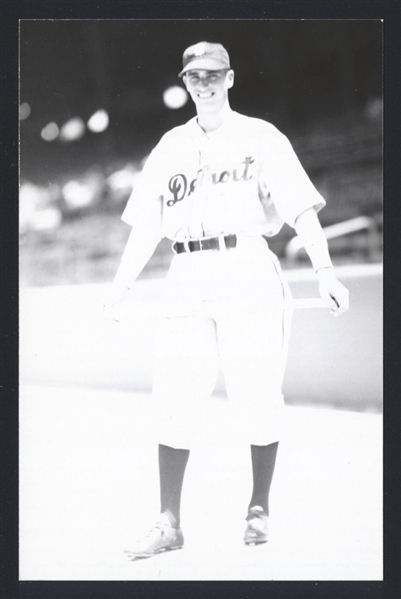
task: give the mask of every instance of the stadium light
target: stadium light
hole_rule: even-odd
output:
[[[173,86],[166,89],[163,94],[163,99],[166,106],[171,109],[178,109],[185,105],[188,100],[188,95],[185,89],[179,86]]]
[[[25,102],[20,105],[19,119],[22,120],[24,120],[28,118],[30,116],[31,112],[31,108],[29,104]]]
[[[69,208],[73,210],[75,209],[84,208],[92,204],[94,197],[94,190],[88,185],[75,180],[71,180],[63,186],[62,190],[62,194]]]
[[[41,129],[41,136],[43,140],[50,142],[56,140],[59,134],[59,128],[55,122],[51,122]]]
[[[60,133],[60,139],[63,141],[74,141],[82,138],[85,132],[85,125],[82,119],[78,117],[75,117],[68,120],[62,127]]]
[[[58,208],[54,207],[49,207],[39,211],[34,214],[30,224],[30,228],[37,231],[52,230],[57,229],[61,225],[62,219],[62,213]]]
[[[98,110],[92,115],[88,121],[87,125],[90,130],[95,133],[99,133],[105,131],[109,124],[109,118],[108,113],[104,110]]]

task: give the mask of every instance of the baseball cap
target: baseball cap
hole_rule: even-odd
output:
[[[220,43],[200,42],[187,48],[183,55],[183,69],[179,74],[179,78],[188,71],[194,69],[213,70],[226,69],[230,69],[230,59],[227,51]]]

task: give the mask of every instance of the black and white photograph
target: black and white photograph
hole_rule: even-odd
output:
[[[383,581],[383,21],[379,19],[25,19],[19,21],[19,576],[21,581]]]

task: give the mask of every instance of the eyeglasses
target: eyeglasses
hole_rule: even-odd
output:
[[[218,82],[223,79],[228,71],[228,69],[223,69],[225,70],[211,71],[202,76],[198,73],[194,72],[190,72],[186,74],[186,79],[188,83],[192,85],[198,85],[201,81],[208,84],[210,83],[214,83]]]

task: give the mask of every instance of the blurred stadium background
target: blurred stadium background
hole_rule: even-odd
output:
[[[189,44],[204,39],[221,42],[228,48],[238,82],[229,95],[233,109],[271,121],[289,137],[306,170],[329,204],[321,213],[321,221],[328,234],[333,258],[351,289],[353,307],[341,325],[331,326],[327,313],[305,310],[296,315],[288,370],[297,389],[286,392],[289,402],[324,402],[344,408],[381,410],[381,334],[382,184],[382,44],[380,21],[202,20],[23,20],[20,24],[20,270],[21,290],[36,289],[27,295],[26,331],[38,317],[32,311],[37,299],[47,307],[51,293],[37,287],[72,286],[58,294],[58,309],[53,321],[62,319],[68,303],[72,321],[79,319],[78,312],[91,296],[90,284],[108,284],[114,275],[130,229],[119,218],[150,150],[166,130],[191,118],[195,112],[178,77],[182,52]],[[287,226],[270,243],[291,280],[296,297],[316,295],[316,284],[297,274],[299,269],[311,271],[305,255],[289,243],[295,232]],[[122,350],[109,365],[111,380],[98,375],[77,374],[70,359],[69,382],[130,387],[137,375],[120,372]],[[170,242],[162,242],[140,277],[144,282],[162,278],[171,260]],[[47,382],[58,368],[46,369],[30,358],[20,373],[31,382]],[[21,346],[31,358],[22,326]],[[316,359],[326,361],[324,369],[313,371]],[[327,333],[331,338],[330,351],[323,343]],[[147,374],[140,390],[150,387]],[[343,373],[339,389],[338,367]],[[48,353],[54,344],[49,336]]]

